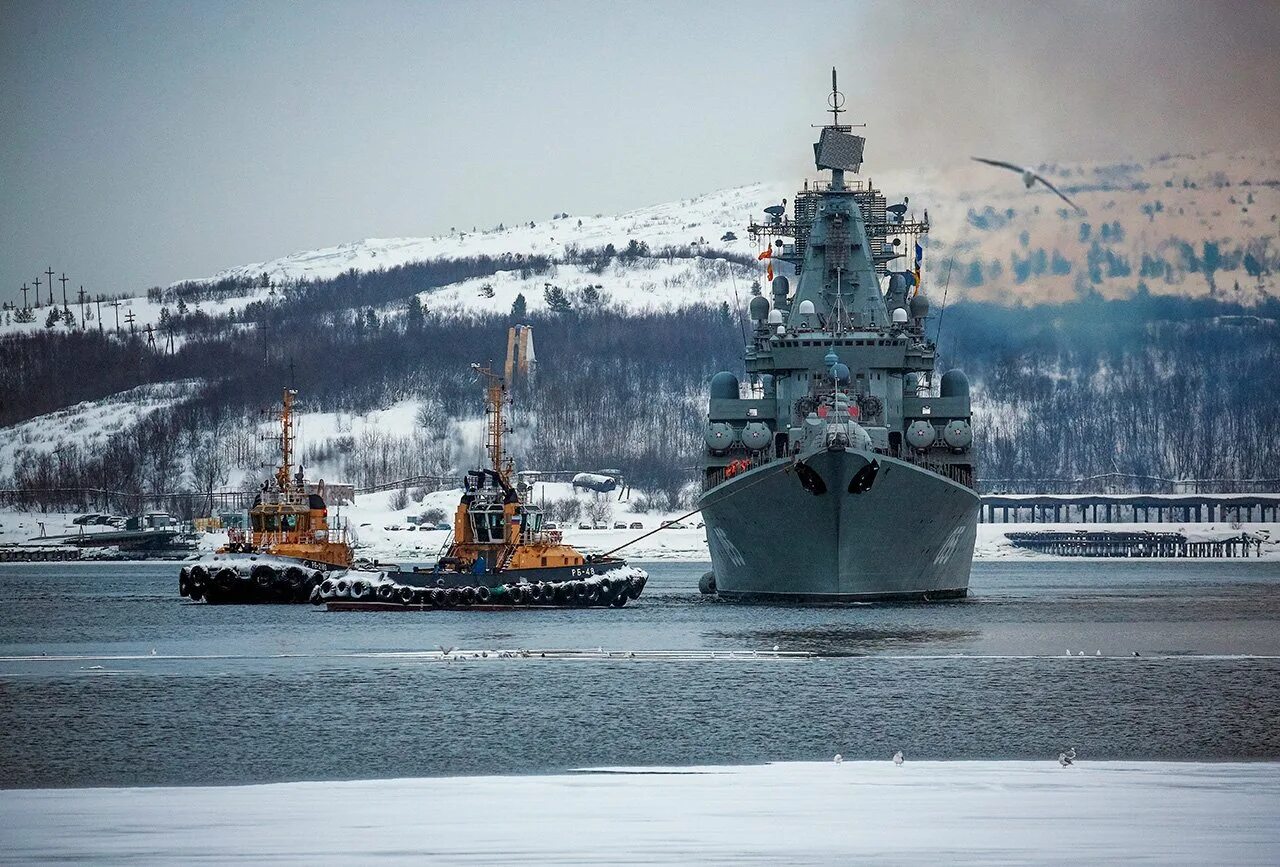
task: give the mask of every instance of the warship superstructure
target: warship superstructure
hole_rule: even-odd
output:
[[[865,139],[839,120],[844,100],[832,72],[831,122],[822,127],[813,151],[821,179],[806,182],[787,211],[786,202],[766,208],[764,220],[750,224],[749,236],[763,246],[770,292],[750,299],[751,337],[745,353],[746,383],[725,370],[712,377],[700,503],[713,566],[701,589],[738,601],[807,602],[961,598],[967,593],[979,507],[974,480],[968,379],[957,369],[935,378],[936,348],[924,331],[930,306],[921,286],[922,242],[929,229],[927,211],[917,220],[905,202],[891,204],[870,182],[854,178],[861,168]]]

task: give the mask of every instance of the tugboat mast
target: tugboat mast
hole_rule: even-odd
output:
[[[281,463],[276,472],[275,476],[278,487],[282,493],[290,490],[293,482],[291,473],[292,455],[294,439],[292,416],[293,397],[297,394],[296,389],[284,388],[280,420],[281,424],[280,442],[281,450]]]
[[[473,362],[472,369],[486,381],[486,445],[492,469],[501,479],[503,483],[508,484],[513,473],[513,460],[505,455],[503,443],[504,433],[509,432],[504,419],[504,413],[508,400],[508,389],[506,379],[494,372],[489,366],[483,367]]]

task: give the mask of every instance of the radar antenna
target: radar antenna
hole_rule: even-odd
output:
[[[830,107],[830,111],[833,117],[832,126],[839,126],[839,114],[844,112],[843,106],[846,100],[845,96],[842,92],[838,90],[837,81],[837,72],[835,66],[832,69],[832,91],[828,98],[828,103]]]

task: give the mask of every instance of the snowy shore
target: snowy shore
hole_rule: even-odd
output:
[[[700,515],[686,517],[680,512],[636,512],[629,501],[617,502],[612,494],[602,496],[608,503],[607,529],[579,529],[596,495],[575,489],[567,483],[549,482],[535,484],[533,503],[562,502],[572,497],[580,501],[583,517],[560,528],[566,541],[587,553],[604,553],[626,545],[618,554],[631,560],[710,561],[704,528],[699,527]],[[433,511],[451,524],[461,490],[435,491],[401,509],[391,507],[396,491],[360,495],[354,505],[331,507],[332,516],[347,523],[353,534],[359,557],[390,563],[433,561],[449,537],[448,530],[422,530],[411,520]],[[1060,558],[1016,547],[1006,538],[1006,533],[1032,531],[1138,531],[1182,533],[1192,540],[1234,537],[1246,532],[1275,540],[1263,546],[1264,559],[1280,560],[1280,523],[1205,523],[1172,522],[1137,524],[1038,523],[1034,524],[978,524],[975,560],[1055,560]],[[36,543],[42,527],[48,537],[82,531],[72,521],[76,514],[0,511],[0,543]],[[226,533],[202,534],[200,550],[210,552],[226,542]],[[680,528],[664,529],[635,542],[666,522],[680,518]],[[113,528],[96,526],[84,528],[87,533]]]
[[[5,842],[0,859],[7,862],[112,860],[132,863],[211,862],[392,862],[545,864],[646,863],[1102,863],[1107,862],[1273,864],[1280,846],[1280,763],[1212,763],[1082,762],[1065,770],[1053,762],[912,762],[900,767],[884,761],[811,762],[732,767],[616,769],[545,776],[475,777],[296,783],[217,788],[155,788],[12,790],[0,792],[0,824]]]

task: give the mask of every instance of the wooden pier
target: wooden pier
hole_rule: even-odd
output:
[[[1149,557],[1156,558],[1203,558],[1208,559],[1260,557],[1264,539],[1246,533],[1222,539],[1191,541],[1182,533],[1142,531],[1132,532],[1082,531],[1070,532],[1040,531],[1006,533],[1006,537],[1017,547],[1060,556],[1131,558]]]

